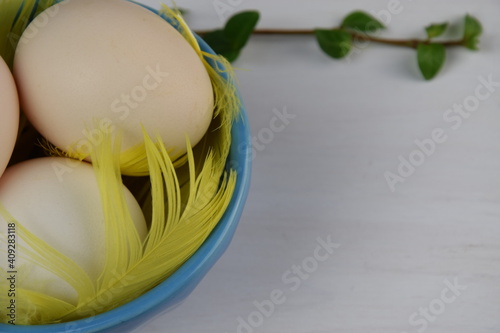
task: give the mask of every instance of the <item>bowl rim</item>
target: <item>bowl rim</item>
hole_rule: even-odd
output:
[[[118,326],[134,319],[139,316],[150,312],[158,306],[166,302],[174,295],[190,284],[194,283],[189,293],[195,288],[208,271],[222,255],[230,243],[243,211],[250,187],[252,158],[250,146],[251,136],[246,109],[242,102],[240,111],[241,115],[232,126],[232,138],[231,151],[226,166],[232,161],[236,162],[237,170],[237,180],[233,196],[223,216],[213,231],[200,247],[181,267],[165,280],[151,290],[131,301],[114,309],[92,317],[63,323],[43,325],[18,325],[0,324],[0,331],[7,333],[20,333],[24,332],[37,333],[78,332],[85,333],[98,332]],[[198,35],[194,34],[202,50],[211,54],[215,54],[208,44],[201,39]],[[169,21],[156,10],[148,6],[131,1],[151,11]],[[170,306],[178,305],[182,300],[178,300]],[[227,73],[220,73],[223,77],[227,78]],[[241,101],[241,95],[237,89],[238,95]],[[139,325],[145,324],[147,320]]]

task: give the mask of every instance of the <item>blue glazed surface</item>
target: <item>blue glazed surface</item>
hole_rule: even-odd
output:
[[[154,317],[168,311],[177,306],[191,293],[228,247],[232,239],[242,213],[250,185],[251,167],[250,131],[245,109],[242,105],[242,115],[232,127],[232,146],[227,165],[238,172],[237,182],[234,195],[228,208],[222,219],[209,237],[193,256],[171,276],[155,288],[131,302],[108,312],[87,319],[60,324],[32,326],[16,326],[0,324],[0,333],[93,333],[97,332],[116,333],[123,333],[128,332],[138,327]],[[199,43],[202,50],[211,53],[215,53],[204,41],[197,37]],[[156,13],[152,8],[146,8]]]

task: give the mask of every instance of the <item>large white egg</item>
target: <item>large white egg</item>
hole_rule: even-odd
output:
[[[86,162],[76,163],[65,158],[46,157],[23,162],[8,168],[0,181],[0,201],[11,215],[32,233],[72,260],[85,270],[92,280],[96,281],[104,266],[105,255],[104,217],[99,189],[93,168]],[[77,300],[77,295],[73,287],[35,263],[23,259],[23,251],[21,245],[27,245],[17,236],[17,251],[15,267],[18,277],[18,287],[41,292],[75,304]],[[124,194],[132,217],[141,239],[146,238],[147,228],[144,216],[139,205],[131,193],[124,187]],[[8,231],[6,221],[0,216],[0,245],[6,250],[8,245],[2,244]],[[7,262],[6,258],[0,262],[0,267],[6,268]]]
[[[51,142],[62,149],[80,147],[87,143],[98,144],[104,131],[123,131],[123,150],[143,142],[141,123],[151,136],[160,135],[167,148],[179,153],[186,152],[186,133],[192,145],[199,142],[206,132],[213,117],[214,95],[210,78],[199,56],[177,30],[159,16],[140,6],[125,0],[67,0],[41,13],[28,27],[21,38],[15,55],[14,72],[20,93],[21,107],[33,125]],[[92,126],[95,119],[102,121],[95,131],[86,131],[86,127]]]
[[[12,154],[15,144],[17,136],[19,124],[19,104],[16,86],[10,70],[1,56],[0,58],[0,177],[1,177],[7,166]]]

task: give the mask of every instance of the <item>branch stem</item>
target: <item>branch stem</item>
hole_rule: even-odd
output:
[[[417,48],[419,44],[428,44],[432,42],[430,40],[416,39],[409,39],[405,40],[401,39],[389,39],[381,38],[358,32],[346,29],[343,29],[353,37],[353,40],[368,41],[383,44],[403,47],[407,47],[415,49]],[[314,35],[315,31],[312,29],[258,29],[253,31],[253,35]],[[464,41],[462,40],[452,40],[450,41],[443,41],[439,43],[447,47],[462,46]],[[196,31],[197,34],[202,36],[212,31],[204,30],[202,31]]]

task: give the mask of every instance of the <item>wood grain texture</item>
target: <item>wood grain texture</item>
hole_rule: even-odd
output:
[[[411,1],[400,0],[404,10],[392,16],[384,37],[424,38],[426,25],[447,20],[457,24],[467,12],[479,18],[485,30],[480,51],[476,53],[461,49],[449,50],[449,60],[442,71],[433,81],[425,82],[419,75],[415,51],[369,44],[346,61],[334,61],[322,54],[313,38],[308,36],[254,36],[235,66],[242,69],[238,75],[256,142],[252,190],[236,237],[226,254],[183,305],[149,323],[136,332],[168,332],[252,332],[247,328],[238,330],[240,317],[247,323],[250,315],[257,324],[252,333],[408,333],[419,332],[452,333],[492,333],[500,331],[500,87],[494,86],[488,97],[475,103],[476,88],[486,95],[488,87],[478,88],[482,78],[500,82],[500,38],[497,19],[500,3],[493,1]],[[262,14],[261,28],[308,28],[333,26],[354,9],[381,11],[387,9],[388,1],[247,1],[235,9],[259,9]],[[179,0],[177,5],[190,9],[188,19],[196,29],[205,29],[222,25],[211,1]],[[391,192],[384,175],[388,171],[397,174],[400,158],[418,161],[420,149],[415,140],[433,150],[411,174]],[[320,236],[324,241],[328,236],[341,246],[323,261],[312,262]],[[273,290],[283,291],[284,303],[276,304],[270,317],[256,315],[257,305],[271,299]],[[275,118],[286,110],[293,117],[283,128]],[[456,283],[467,288],[455,296],[446,283]],[[466,116],[453,111],[454,105],[466,103],[471,112],[464,108]],[[441,143],[428,143],[436,129],[441,131]],[[294,264],[306,275],[292,282]],[[421,312],[430,307],[429,316],[424,329]],[[154,6],[157,1],[143,1]]]

